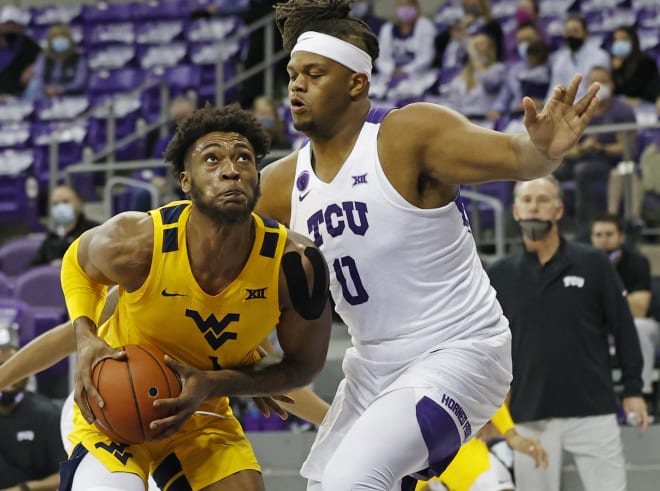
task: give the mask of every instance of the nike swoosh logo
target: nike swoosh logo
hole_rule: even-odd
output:
[[[299,201],[302,202],[311,191],[312,190],[310,190],[305,193],[300,195],[299,196]]]
[[[162,296],[167,297],[184,296],[188,296],[184,294],[174,293],[170,293],[165,290],[167,289],[163,289],[161,293]]]

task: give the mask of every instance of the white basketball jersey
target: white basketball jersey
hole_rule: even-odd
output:
[[[352,151],[332,182],[326,183],[317,178],[311,166],[310,143],[306,144],[299,152],[291,204],[291,229],[307,236],[321,249],[329,265],[332,295],[338,313],[347,325],[355,347],[362,357],[379,362],[401,362],[459,340],[482,339],[509,330],[485,271],[482,267],[459,193],[455,200],[441,208],[421,209],[410,204],[395,190],[384,174],[377,152],[377,137],[384,112],[372,109]]]

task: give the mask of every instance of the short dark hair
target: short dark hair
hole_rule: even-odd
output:
[[[379,52],[378,39],[366,23],[359,19],[350,16],[350,4],[352,0],[289,0],[285,3],[276,3],[276,23],[282,35],[284,47],[290,52],[295,45],[300,34],[307,31],[315,31],[332,36],[352,44],[366,51],[374,61],[378,58]]]
[[[625,226],[623,218],[616,214],[611,213],[601,212],[594,217],[591,223],[590,230],[594,231],[593,230],[594,225],[600,222],[611,223],[615,225],[617,229],[620,234],[625,234]]]
[[[521,30],[529,28],[534,30],[535,31],[540,34],[539,28],[535,22],[531,20],[527,20],[518,24],[516,31],[521,31]]]
[[[203,108],[197,109],[189,116],[179,123],[175,134],[165,150],[164,158],[166,162],[171,164],[173,173],[178,180],[179,173],[185,171],[185,161],[190,148],[200,137],[213,132],[233,132],[241,134],[247,139],[254,149],[257,164],[270,151],[270,137],[253,114],[243,109],[237,104],[231,104],[218,109],[208,103]]]
[[[574,21],[579,22],[582,26],[584,31],[588,34],[589,30],[588,24],[585,18],[585,17],[578,15],[574,14],[569,16],[565,19],[564,25],[570,21]]]

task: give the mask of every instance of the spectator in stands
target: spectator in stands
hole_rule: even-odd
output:
[[[516,33],[517,50],[521,59],[512,65],[506,72],[505,80],[488,114],[488,119],[497,120],[504,115],[511,115],[518,116],[523,114],[522,99],[525,95],[531,97],[537,102],[537,107],[542,107],[543,99],[546,95],[550,78],[550,68],[548,63],[549,47],[544,41],[537,27],[533,23],[529,22],[518,26]]]
[[[575,206],[576,222],[582,232],[588,232],[591,221],[598,212],[605,210],[604,195],[602,189],[608,188],[607,197],[607,208],[612,212],[617,213],[621,197],[620,187],[621,178],[616,167],[623,157],[625,133],[610,133],[585,135],[572,150],[568,152],[564,162],[554,175],[561,180],[575,179]],[[597,65],[588,72],[587,83],[600,82],[600,89],[598,95],[600,102],[590,123],[590,127],[620,123],[632,123],[636,121],[634,111],[624,100],[612,96],[614,86],[609,69]],[[640,198],[632,198],[640,204],[633,210],[633,216],[639,217],[641,202]]]
[[[0,490],[32,490],[55,491],[59,485],[59,463],[67,459],[59,433],[60,408],[43,395],[26,390],[27,378],[9,387],[0,387]],[[0,327],[0,365],[18,351],[18,336],[12,327]]]
[[[500,23],[491,16],[490,0],[461,0],[464,12],[460,20],[449,29],[437,35],[434,42],[436,55],[437,65],[442,68],[448,67],[444,62],[458,57],[456,54],[445,53],[452,45],[455,47],[458,40],[462,38],[464,44],[467,42],[468,36],[481,32],[487,34],[493,41],[495,46],[496,58],[499,62],[503,59],[504,45],[503,32]]]
[[[406,96],[420,95],[425,88],[413,89],[411,84],[415,84],[425,75],[429,73],[434,57],[433,38],[435,34],[435,27],[432,21],[421,14],[418,0],[397,0],[396,20],[388,22],[382,27],[379,37],[380,53],[375,63],[379,74],[372,78],[372,92],[375,97],[387,97],[387,92],[396,92],[399,86],[405,86]]]
[[[0,13],[0,98],[21,96],[32,77],[34,64],[41,50],[37,43],[25,33],[25,27],[27,23],[26,14],[14,6],[5,6]]]
[[[496,60],[495,46],[491,38],[485,34],[477,34],[470,37],[467,46],[468,60],[462,71],[447,85],[447,104],[454,109],[470,118],[479,119],[484,119],[489,111],[503,86],[506,74],[505,66]]]
[[[36,100],[46,97],[52,97],[71,94],[83,93],[87,83],[87,63],[84,57],[79,52],[72,34],[68,26],[63,24],[55,24],[48,31],[46,41],[46,47],[36,62],[33,76],[25,91],[24,98],[30,100]]]
[[[526,57],[521,53],[519,48],[520,44],[517,34],[520,27],[531,25],[540,34],[540,39],[548,43],[549,39],[546,33],[542,27],[539,20],[539,8],[537,0],[518,0],[515,14],[516,24],[516,28],[509,31],[504,35],[505,43],[505,58],[507,61],[512,60],[522,60]]]
[[[638,337],[628,305],[623,295],[623,288],[612,265],[602,252],[581,243],[567,241],[559,234],[558,223],[563,213],[561,189],[555,177],[548,176],[517,184],[514,189],[513,216],[521,228],[524,248],[494,263],[488,273],[512,332],[513,381],[511,386],[510,411],[519,433],[524,436],[538,438],[549,455],[548,469],[534,469],[530,459],[515,454],[516,484],[520,490],[560,491],[562,450],[572,455],[586,490],[626,490],[626,474],[622,444],[616,415],[617,403],[613,388],[608,337],[613,336],[618,362],[622,370],[623,408],[643,431],[649,422],[646,405],[641,393],[642,359]]]
[[[284,129],[284,124],[277,110],[277,106],[273,100],[266,96],[259,96],[253,101],[252,111],[269,135],[271,139],[271,149],[276,150],[291,150],[291,144],[286,138]]]
[[[601,66],[609,69],[610,65],[609,53],[600,48],[597,41],[589,38],[588,27],[584,17],[572,16],[567,18],[564,24],[564,39],[566,46],[557,51],[553,58],[551,69],[552,76],[549,90],[546,99],[550,97],[552,88],[558,85],[567,85],[575,73],[587,74],[595,66]],[[586,86],[583,82],[577,95],[578,98],[583,94]]]
[[[591,230],[591,241],[594,246],[605,251],[613,264],[627,292],[627,301],[633,316],[640,342],[643,361],[642,379],[643,383],[642,392],[649,403],[651,399],[656,346],[658,339],[658,325],[655,319],[648,316],[651,299],[651,269],[649,261],[644,255],[626,245],[625,223],[618,215],[610,214],[603,214],[596,217],[592,223]]]
[[[351,15],[364,21],[370,28],[373,33],[377,35],[379,34],[382,27],[386,21],[382,17],[378,16],[373,13],[373,0],[360,0],[351,3]]]
[[[625,96],[630,104],[634,105],[641,101],[655,104],[660,115],[660,75],[657,63],[652,57],[641,51],[639,39],[634,26],[622,26],[613,31],[612,37],[613,41],[610,49],[611,55],[612,74],[615,86],[615,94]]]
[[[83,203],[77,192],[68,185],[59,185],[52,191],[49,202],[50,216],[50,225],[44,240],[30,264],[32,266],[53,263],[59,263],[70,244],[85,231],[99,224],[85,217],[83,210]]]

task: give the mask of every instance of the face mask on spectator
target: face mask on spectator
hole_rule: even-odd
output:
[[[417,9],[412,6],[401,6],[396,9],[397,18],[402,22],[409,22],[413,20],[417,17]]]
[[[529,219],[520,219],[518,223],[524,236],[533,241],[543,240],[548,235],[552,228],[553,223],[551,220]]]
[[[579,37],[571,36],[566,36],[565,41],[571,51],[574,52],[578,51],[582,46],[584,43],[584,39]]]
[[[624,40],[617,40],[612,44],[611,51],[612,55],[619,57],[625,58],[625,57],[629,56],[632,50],[632,45],[630,41]]]
[[[367,14],[369,7],[369,3],[365,1],[360,2],[355,2],[351,4],[351,12],[352,16],[359,18],[363,18]]]
[[[57,36],[52,39],[50,43],[53,50],[57,53],[62,53],[67,51],[71,47],[71,43],[68,38],[61,36]]]
[[[598,98],[602,101],[607,100],[611,97],[612,93],[612,92],[609,86],[601,83],[599,90],[597,94]]]
[[[482,55],[478,57],[480,61],[483,65],[489,65],[491,60],[489,55]]]
[[[533,14],[527,10],[525,9],[518,8],[515,13],[515,17],[518,24],[520,24],[533,21]]]
[[[275,117],[273,116],[262,116],[258,119],[263,127],[268,130],[269,129],[273,128],[275,125]]]
[[[59,225],[65,225],[70,223],[74,221],[75,217],[75,211],[73,205],[70,203],[58,203],[51,208],[51,216],[55,223]]]
[[[518,54],[521,59],[526,59],[528,47],[529,47],[529,43],[527,42],[523,42],[519,44],[518,43],[517,48]]]

